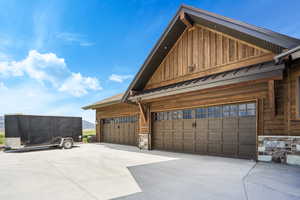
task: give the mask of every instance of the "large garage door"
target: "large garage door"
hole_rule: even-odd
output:
[[[251,158],[255,159],[256,155],[256,103],[242,103],[240,104],[234,104],[218,106],[204,107],[192,109],[153,113],[153,148],[157,149],[182,152],[187,152],[203,154],[219,155],[233,157]]]
[[[137,116],[123,116],[125,117],[121,117],[109,118],[103,119],[102,139],[101,141],[103,142],[120,144],[135,145],[137,144],[137,133],[138,129]]]

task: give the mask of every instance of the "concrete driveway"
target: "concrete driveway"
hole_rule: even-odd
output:
[[[226,158],[153,151],[149,152],[145,151],[140,152],[136,147],[106,144],[86,144],[70,150],[48,150],[19,153],[8,153],[0,152],[0,200],[12,200],[16,199],[45,200],[67,200],[118,199],[132,199],[136,200],[147,199],[202,199],[223,200],[227,199],[234,200],[257,200],[261,199],[284,200],[293,200],[300,199],[300,167],[275,164],[261,163],[256,164],[252,161]]]

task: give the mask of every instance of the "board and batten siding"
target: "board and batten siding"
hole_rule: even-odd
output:
[[[146,85],[146,89],[158,87],[207,75],[241,67],[266,61],[272,60],[273,53],[229,36],[219,32],[217,32],[208,28],[196,25],[190,29],[187,29],[178,40],[156,70]]]

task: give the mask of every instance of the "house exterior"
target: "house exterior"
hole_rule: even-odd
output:
[[[297,155],[300,150],[300,114],[299,83],[300,71],[299,50],[300,40],[262,28],[254,26],[199,9],[183,5],[179,9],[143,64],[125,93],[101,101],[83,108],[96,110],[97,130],[97,141],[104,142],[135,145],[145,149],[157,149],[171,151],[255,159],[263,159],[268,160],[276,154],[277,158],[287,160],[287,155]]]

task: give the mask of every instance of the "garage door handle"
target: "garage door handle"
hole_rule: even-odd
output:
[[[118,130],[120,127],[121,126],[118,126]]]
[[[192,125],[192,127],[196,127],[197,126],[196,122],[193,122]]]

